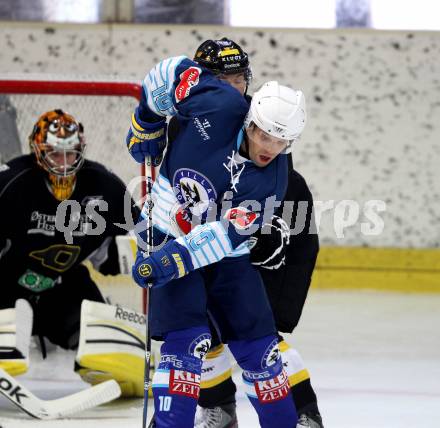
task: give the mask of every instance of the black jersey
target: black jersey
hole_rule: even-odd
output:
[[[286,250],[286,263],[276,270],[259,269],[262,276],[273,312],[278,331],[282,332],[291,333],[299,321],[308,292],[319,249],[319,242],[314,219],[312,194],[304,178],[293,167],[290,162],[288,184],[285,200],[294,202],[290,228],[294,230],[296,221],[302,215],[298,215],[298,202],[307,202],[307,209],[305,221],[299,220],[299,232],[291,235],[289,244]],[[278,215],[282,215],[282,208],[279,209]]]
[[[70,218],[76,215],[77,226],[71,235],[71,242],[66,242],[64,233],[57,229],[56,224],[57,207],[61,204],[52,194],[46,179],[46,174],[36,163],[33,155],[26,155],[14,159],[0,167],[0,272],[3,291],[7,293],[7,287],[23,287],[30,293],[43,294],[46,290],[61,286],[65,277],[92,255],[96,256],[100,249],[116,248],[111,240],[117,235],[127,234],[125,230],[115,224],[127,224],[124,211],[124,196],[127,189],[120,179],[99,163],[86,160],[82,168],[78,171],[76,184],[70,199],[78,202],[80,206],[80,214],[72,214],[68,209],[64,224],[74,219]],[[100,211],[95,207],[94,211],[101,215],[105,224],[104,230],[97,235],[90,234],[90,230],[98,226],[86,213],[87,204],[96,204],[97,200],[107,201],[108,211]],[[106,256],[101,257],[101,272],[113,274],[118,273],[117,253],[113,260],[106,260]],[[135,220],[138,216],[138,210],[131,205],[126,210]],[[130,203],[130,198],[125,203]]]
[[[289,162],[288,184],[286,194],[284,201],[290,201],[294,203],[291,217],[290,228],[294,231],[290,237],[290,242],[287,248],[286,255],[286,265],[296,265],[311,260],[316,260],[319,249],[319,242],[313,210],[313,196],[304,177],[297,171],[293,167],[292,162]],[[299,203],[306,203],[307,211],[300,213]],[[283,204],[276,214],[282,216],[282,212]],[[302,218],[305,213],[305,219]]]

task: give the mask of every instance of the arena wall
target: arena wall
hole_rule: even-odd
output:
[[[309,118],[306,130],[293,155],[295,167],[305,176],[320,206],[329,208],[322,214],[319,230],[323,247],[396,247],[400,250],[426,249],[423,265],[438,273],[435,266],[440,254],[435,248],[440,246],[440,79],[440,33],[407,31],[251,29],[202,26],[108,25],[60,25],[3,22],[0,26],[0,73],[50,73],[104,75],[140,80],[151,66],[164,57],[182,54],[190,55],[203,39],[227,36],[239,42],[250,54],[254,73],[253,90],[266,80],[274,79],[305,91]],[[389,260],[388,265],[403,270],[407,264],[401,253],[374,254],[377,260]],[[374,235],[380,228],[372,231],[374,212],[383,220],[383,231]],[[355,210],[359,208],[359,219],[347,227],[356,216]],[[397,259],[403,264],[399,267],[394,266]],[[354,255],[347,252],[345,261]],[[384,201],[380,205],[368,201]],[[322,267],[325,258],[320,257]]]

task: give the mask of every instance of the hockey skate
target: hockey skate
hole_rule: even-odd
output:
[[[194,428],[238,428],[238,425],[236,413],[236,407],[235,402],[221,407],[205,408],[198,406],[197,407],[195,418]]]
[[[316,414],[304,413],[299,415],[299,418],[297,424],[297,428],[323,428],[322,419],[318,412],[318,414]]]

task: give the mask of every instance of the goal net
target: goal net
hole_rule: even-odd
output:
[[[43,112],[59,108],[71,114],[84,125],[84,134],[87,145],[86,158],[100,162],[115,173],[128,185],[132,180],[138,183],[141,169],[128,154],[125,143],[125,138],[130,122],[131,114],[138,103],[141,92],[141,85],[132,82],[62,79],[51,76],[51,80],[38,76],[5,78],[0,75],[0,155],[11,151],[11,146],[16,145],[15,153],[29,153],[28,138],[36,121]],[[96,280],[104,295],[112,304],[117,303],[142,312],[144,307],[141,289],[133,284],[130,275],[119,275],[115,277],[105,277],[92,270],[92,277]],[[138,185],[135,189],[131,187],[135,200],[139,200],[141,191]]]

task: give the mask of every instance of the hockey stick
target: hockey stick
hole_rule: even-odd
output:
[[[121,393],[119,385],[113,380],[109,380],[97,385],[59,399],[49,400],[41,400],[0,367],[0,393],[25,412],[35,418],[44,420],[62,418],[68,415],[88,409],[110,401],[119,397]]]
[[[148,404],[148,394],[150,386],[149,376],[150,372],[151,350],[151,338],[149,324],[149,319],[151,304],[151,295],[149,291],[152,284],[149,284],[145,291],[146,323],[146,338],[145,357],[144,380],[144,392],[143,415],[143,422],[142,427],[147,428]],[[152,158],[149,156],[145,158],[145,168],[144,175],[146,182],[146,188],[142,189],[144,190],[145,202],[148,208],[147,225],[147,254],[150,254],[153,244],[152,212],[153,205],[152,196],[152,187],[154,176],[154,167],[152,162]],[[152,420],[148,427],[154,426],[154,421]]]

